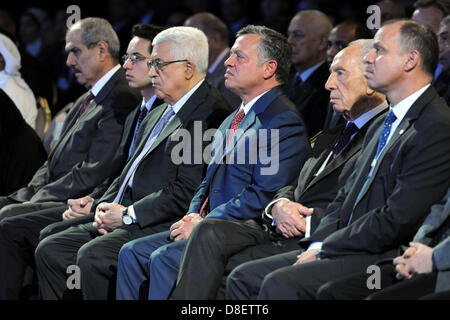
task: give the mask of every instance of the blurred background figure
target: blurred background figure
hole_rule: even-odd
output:
[[[250,20],[247,14],[248,10],[248,0],[221,0],[221,11],[224,21],[227,25],[229,30],[229,37],[230,41],[234,41],[236,32],[243,27],[249,24]]]
[[[230,105],[231,107],[236,108],[240,105],[241,99],[229,90],[225,85],[225,80],[224,76],[226,69],[224,62],[229,57],[230,53],[228,33],[228,29],[222,20],[210,13],[205,12],[201,13],[198,13],[188,18],[183,25],[197,28],[203,31],[207,37],[209,50],[208,69],[206,80],[218,89]]]
[[[376,3],[376,5],[380,8],[381,14],[380,24],[383,25],[384,22],[390,20],[394,19],[405,18],[406,14],[405,9],[402,3],[398,0],[383,0]],[[378,30],[372,30],[375,32]]]
[[[0,155],[0,196],[5,196],[22,187],[26,186],[31,179],[38,168],[43,164],[47,157],[46,153],[39,138],[36,133],[24,120],[12,99],[6,94],[4,90],[0,89]]]
[[[429,25],[438,36],[438,34],[441,20],[447,15],[450,14],[450,0],[419,0],[414,3],[415,10],[411,17],[412,19],[425,24]],[[434,79],[436,80],[440,75],[442,71],[442,67],[440,63],[436,69]]]
[[[439,49],[440,53],[439,57],[439,61],[442,68],[442,71],[438,78],[433,83],[440,96],[444,98],[450,107],[450,15],[448,15],[440,22],[440,29],[438,35]]]
[[[34,129],[36,124],[37,106],[33,93],[27,84],[22,78],[20,73],[21,65],[21,56],[16,46],[11,39],[0,33],[0,86],[11,99],[19,110],[22,116],[29,125]]]

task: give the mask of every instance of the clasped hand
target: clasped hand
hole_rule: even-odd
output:
[[[276,222],[277,226],[277,230],[281,232],[282,235],[287,238],[290,238],[303,235],[306,231],[306,219],[305,217],[310,215],[314,212],[312,208],[308,208],[299,203],[287,200],[280,200],[275,203],[271,211],[273,217]]]
[[[122,212],[125,207],[119,204],[115,203],[100,203],[96,209],[95,216],[93,224],[93,227],[97,228],[101,234],[105,234],[112,231],[123,224],[122,219]]]
[[[185,240],[183,239],[188,239],[195,225],[203,219],[200,215],[196,213],[192,213],[183,217],[182,219],[175,223],[170,227],[170,239],[174,241]]]
[[[411,242],[410,247],[406,250],[402,256],[395,258],[393,262],[396,267],[397,274],[396,275],[397,279],[408,279],[412,278],[416,274],[428,273],[432,273],[433,263],[432,258],[433,248],[427,246],[423,244],[415,242]]]

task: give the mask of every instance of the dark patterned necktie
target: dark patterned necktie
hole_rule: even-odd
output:
[[[332,159],[335,159],[337,156],[343,149],[346,146],[350,139],[352,135],[356,133],[358,131],[358,127],[352,122],[349,122],[347,126],[346,126],[341,134],[337,143],[333,150]]]
[[[79,117],[81,117],[86,110],[89,105],[91,101],[95,96],[90,92],[89,93],[85,98],[83,102],[82,106],[80,110],[78,118]]]
[[[227,138],[226,145],[228,145],[235,133],[235,132],[244,118],[245,117],[245,113],[242,107],[235,115],[231,123],[229,133]],[[203,216],[203,218],[209,213],[209,209],[207,205],[209,201],[209,196],[207,196],[202,205],[199,213],[202,218]]]
[[[302,80],[299,74],[296,74],[295,79],[293,84],[289,89],[288,93],[288,97],[292,100],[295,96],[295,94],[297,90],[301,85],[302,84]]]

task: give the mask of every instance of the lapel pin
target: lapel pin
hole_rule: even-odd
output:
[[[402,129],[399,131],[399,135],[402,135],[404,133],[404,129]]]

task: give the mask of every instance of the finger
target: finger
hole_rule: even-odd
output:
[[[313,208],[309,208],[299,203],[295,203],[295,206],[299,213],[305,216],[309,216],[309,215],[313,214],[314,209]]]

